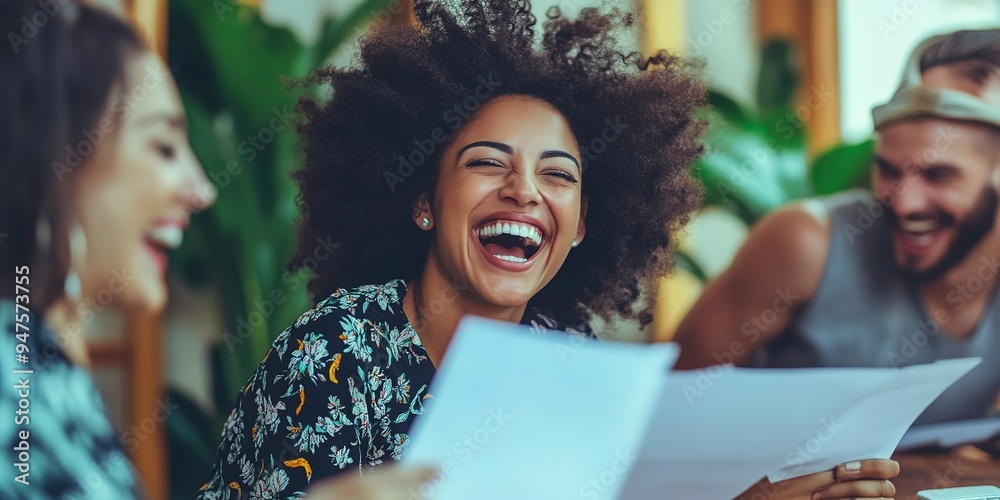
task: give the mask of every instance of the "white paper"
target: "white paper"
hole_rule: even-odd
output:
[[[742,492],[789,459],[796,460],[795,446],[804,445],[822,429],[837,424],[829,421],[843,407],[842,400],[859,397],[866,389],[850,377],[842,377],[842,370],[825,369],[763,370],[740,369],[727,366],[688,372],[673,372],[664,393],[659,400],[636,466],[625,487],[623,497],[631,499],[676,498],[731,498]],[[867,379],[886,379],[892,375],[886,370],[863,370]],[[841,397],[820,397],[820,391],[836,393]],[[801,377],[811,374],[812,384]]]
[[[947,448],[968,444],[982,443],[1000,436],[1000,418],[995,417],[952,422],[930,424],[911,427],[904,435],[895,451],[904,451],[929,446],[935,446]]]
[[[469,317],[462,321],[430,389],[432,397],[426,404],[426,413],[415,421],[404,463],[415,465],[428,464],[440,467],[440,480],[419,492],[436,500],[583,499],[615,499],[634,460],[656,398],[661,392],[679,350],[673,344],[644,345],[597,342],[555,331],[541,336],[521,326]]]
[[[609,499],[732,498],[766,477],[775,481],[826,470],[846,461],[889,457],[908,427],[942,391],[978,364],[980,359],[951,360],[900,369],[868,368],[767,370],[715,367],[695,372],[667,372],[678,354],[675,345],[644,345],[597,342],[557,332],[540,335],[517,325],[467,317],[461,324],[431,387],[425,413],[414,422],[404,464],[439,466],[441,479],[416,493],[436,500],[563,499]],[[773,494],[764,488],[762,498]]]
[[[855,400],[844,400],[849,406],[838,415],[838,423],[843,426],[810,460],[802,464],[785,466],[769,474],[769,479],[773,481],[826,470],[846,461],[870,458],[889,458],[906,431],[925,409],[947,388],[981,362],[980,358],[944,360],[924,365],[911,366],[893,371],[894,377],[873,388],[865,397]]]
[[[665,392],[659,399],[637,461],[623,490],[622,499],[687,498],[733,498],[767,475],[773,482],[828,469],[847,461],[877,457],[887,458],[908,426],[949,385],[980,362],[976,359],[950,361],[901,369],[799,369],[769,370],[717,367],[691,372],[672,372]],[[763,489],[761,497],[771,496]]]

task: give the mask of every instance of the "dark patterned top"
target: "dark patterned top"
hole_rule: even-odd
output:
[[[15,318],[23,313],[11,300],[0,300],[0,437],[6,458],[2,466],[7,470],[0,475],[0,499],[126,499],[143,497],[135,471],[125,454],[120,441],[104,410],[101,397],[89,374],[69,361],[59,346],[54,335],[41,322],[37,315],[29,313],[27,336],[15,326]],[[16,350],[24,339],[27,351]],[[22,363],[17,354],[25,354],[28,362]],[[16,449],[27,447],[27,455]],[[22,440],[23,432],[27,432],[27,440]]]
[[[310,482],[351,470],[361,472],[389,460],[399,460],[407,444],[409,429],[415,417],[421,413],[435,369],[402,307],[407,285],[400,279],[381,285],[368,285],[353,289],[339,289],[315,306],[279,335],[238,399],[223,430],[215,464],[208,481],[199,493],[201,499],[249,498],[253,499],[302,498]],[[531,323],[538,329],[555,328],[553,321],[534,313]]]

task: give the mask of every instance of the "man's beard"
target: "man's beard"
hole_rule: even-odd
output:
[[[904,268],[900,269],[907,278],[918,283],[926,283],[937,279],[965,259],[971,251],[990,231],[993,227],[997,218],[998,196],[994,188],[987,186],[981,193],[977,200],[973,210],[957,227],[957,235],[943,257],[935,264],[925,271],[915,271]],[[940,225],[945,227],[954,224],[954,218],[946,214],[938,216]],[[889,211],[895,227],[900,227],[893,212]]]

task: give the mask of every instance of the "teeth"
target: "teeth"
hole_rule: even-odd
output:
[[[929,246],[933,240],[933,236],[929,234],[923,234],[921,235],[907,235],[907,238],[912,244],[923,247]]]
[[[168,249],[175,249],[180,247],[183,241],[183,231],[179,226],[162,226],[149,230],[146,234],[147,238],[154,243]]]
[[[905,231],[913,233],[922,233],[931,231],[936,228],[936,223],[932,220],[910,221],[905,220],[901,222],[901,228]]]
[[[480,237],[490,237],[502,234],[507,234],[528,239],[536,246],[540,246],[542,239],[540,230],[536,227],[528,224],[510,223],[496,223],[496,224],[482,227],[479,232]]]
[[[527,262],[528,259],[516,257],[515,256],[499,255],[494,254],[494,258],[495,257],[501,260],[509,261],[513,262],[522,263]]]

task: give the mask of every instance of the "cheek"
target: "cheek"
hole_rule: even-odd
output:
[[[438,201],[435,208],[435,218],[449,229],[456,229],[456,226],[466,226],[472,217],[472,212],[486,201],[497,197],[498,186],[488,177],[461,176],[439,184],[435,196]]]
[[[142,205],[136,203],[131,194],[109,186],[108,189],[97,191],[87,198],[87,205],[81,223],[86,233],[87,241],[88,262],[99,272],[107,272],[113,269],[133,265],[133,253],[139,249],[141,234],[139,219],[143,211]]]
[[[982,190],[982,184],[975,184],[967,182],[953,182],[945,185],[931,186],[925,191],[933,204],[940,210],[958,216],[963,216],[973,211],[981,200]]]
[[[545,198],[556,222],[560,233],[567,233],[574,234],[578,226],[581,214],[581,198],[579,192],[572,191],[564,188],[558,188],[549,191]],[[564,234],[559,237],[566,237]]]
[[[118,269],[133,265],[136,251],[140,251],[144,234],[158,214],[169,206],[170,195],[167,188],[172,183],[160,172],[140,168],[136,164],[120,166],[113,174],[93,182],[79,195],[82,202],[80,222],[86,232],[88,243],[88,260],[102,271],[107,271],[109,267]]]

